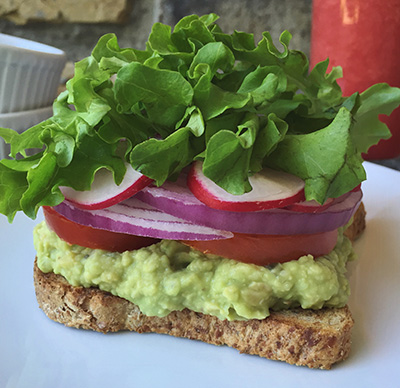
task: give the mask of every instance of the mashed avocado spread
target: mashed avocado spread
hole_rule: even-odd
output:
[[[175,241],[164,240],[151,246],[134,251],[119,253],[91,249],[68,244],[62,240],[42,222],[34,229],[34,244],[37,251],[37,264],[43,272],[52,272],[63,275],[72,286],[95,287],[126,299],[138,305],[142,312],[149,316],[164,316],[172,311],[187,308],[229,320],[262,319],[269,315],[270,308],[274,310],[300,306],[304,308],[339,307],[346,304],[349,294],[349,284],[345,275],[347,261],[355,258],[351,242],[340,232],[336,247],[330,254],[315,259],[309,255],[287,263],[266,267],[242,263],[216,256],[206,255]]]

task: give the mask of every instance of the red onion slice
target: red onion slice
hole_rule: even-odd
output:
[[[196,225],[192,223],[165,213],[150,206],[134,198],[129,199],[106,209],[92,210],[85,210],[77,208],[67,201],[64,201],[60,204],[54,207],[57,212],[69,219],[77,223],[84,225],[116,232],[163,239],[180,240],[209,240],[230,238],[234,235],[230,232],[218,230],[204,226]]]
[[[166,182],[160,187],[148,186],[134,196],[136,198],[164,212],[197,224],[228,231],[239,233],[282,235],[308,234],[331,231],[346,224],[353,215],[361,201],[362,197],[362,191],[352,192],[341,202],[337,203],[320,212],[314,213],[298,212],[282,209],[275,209],[251,212],[235,212],[213,209],[200,202],[187,188],[184,177],[180,177],[176,183]]]

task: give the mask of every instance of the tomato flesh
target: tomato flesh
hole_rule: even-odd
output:
[[[190,241],[186,240],[181,242],[195,249],[207,254],[213,254],[242,262],[265,266],[297,259],[303,255],[310,254],[316,257],[330,253],[336,244],[338,232],[335,230],[316,234],[292,235],[267,235],[235,233],[233,238],[219,240],[197,241]],[[51,207],[44,206],[43,210],[46,222],[51,229],[62,239],[70,244],[75,244],[93,249],[101,249],[109,251],[122,252],[129,250],[134,250],[157,243],[158,239],[108,231],[79,224],[64,217]]]
[[[114,232],[82,225],[72,221],[64,217],[51,207],[44,206],[43,211],[47,225],[63,240],[70,244],[74,244],[93,249],[101,249],[109,251],[122,252],[129,250],[134,250],[157,243],[160,240],[152,238]]]
[[[336,244],[338,233],[336,229],[332,231],[314,234],[294,235],[271,235],[243,234],[235,233],[233,238],[221,240],[201,241],[181,241],[185,244],[204,253],[213,254],[243,262],[250,263],[263,266],[276,263],[281,263],[297,259],[304,255],[310,254],[316,257],[326,254],[332,251]]]

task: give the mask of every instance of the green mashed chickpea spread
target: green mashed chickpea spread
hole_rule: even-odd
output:
[[[274,310],[300,306],[304,308],[318,309],[324,307],[339,307],[346,304],[349,294],[349,285],[346,276],[346,262],[355,258],[351,242],[340,232],[335,249],[330,254],[315,259],[309,255],[286,263],[265,267],[242,263],[216,256],[205,255],[175,241],[164,240],[159,243],[138,250],[121,253],[90,249],[64,242],[42,222],[34,229],[34,243],[37,254],[38,267],[44,272],[52,272],[63,275],[72,286],[95,287],[126,299],[138,305],[142,312],[149,316],[164,316],[173,311],[188,308],[195,311],[213,315],[221,319],[235,320],[250,319],[262,319],[268,316],[270,308]]]

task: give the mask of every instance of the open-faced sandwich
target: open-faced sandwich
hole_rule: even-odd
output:
[[[35,259],[34,279],[38,304],[49,317],[68,326],[105,332],[123,330],[164,333],[237,348],[242,352],[314,368],[328,368],[349,355],[353,322],[347,303],[350,291],[345,264],[355,257],[351,243],[364,229],[361,182],[366,179],[361,154],[381,138],[389,137],[389,130],[378,120],[378,114],[389,114],[400,102],[400,90],[381,83],[361,93],[343,97],[337,82],[342,70],[335,68],[327,74],[328,60],[318,64],[310,71],[306,55],[288,48],[291,36],[287,31],[282,33],[278,50],[267,31],[257,45],[252,35],[242,32],[222,33],[213,14],[201,16],[192,15],[181,19],[174,28],[156,22],[144,50],[120,48],[113,33],[101,37],[90,56],[75,64],[75,74],[54,103],[54,116],[20,134],[2,127],[0,134],[11,147],[11,158],[0,161],[0,211],[11,220],[19,210],[34,219],[42,206],[45,220],[34,229]]]

